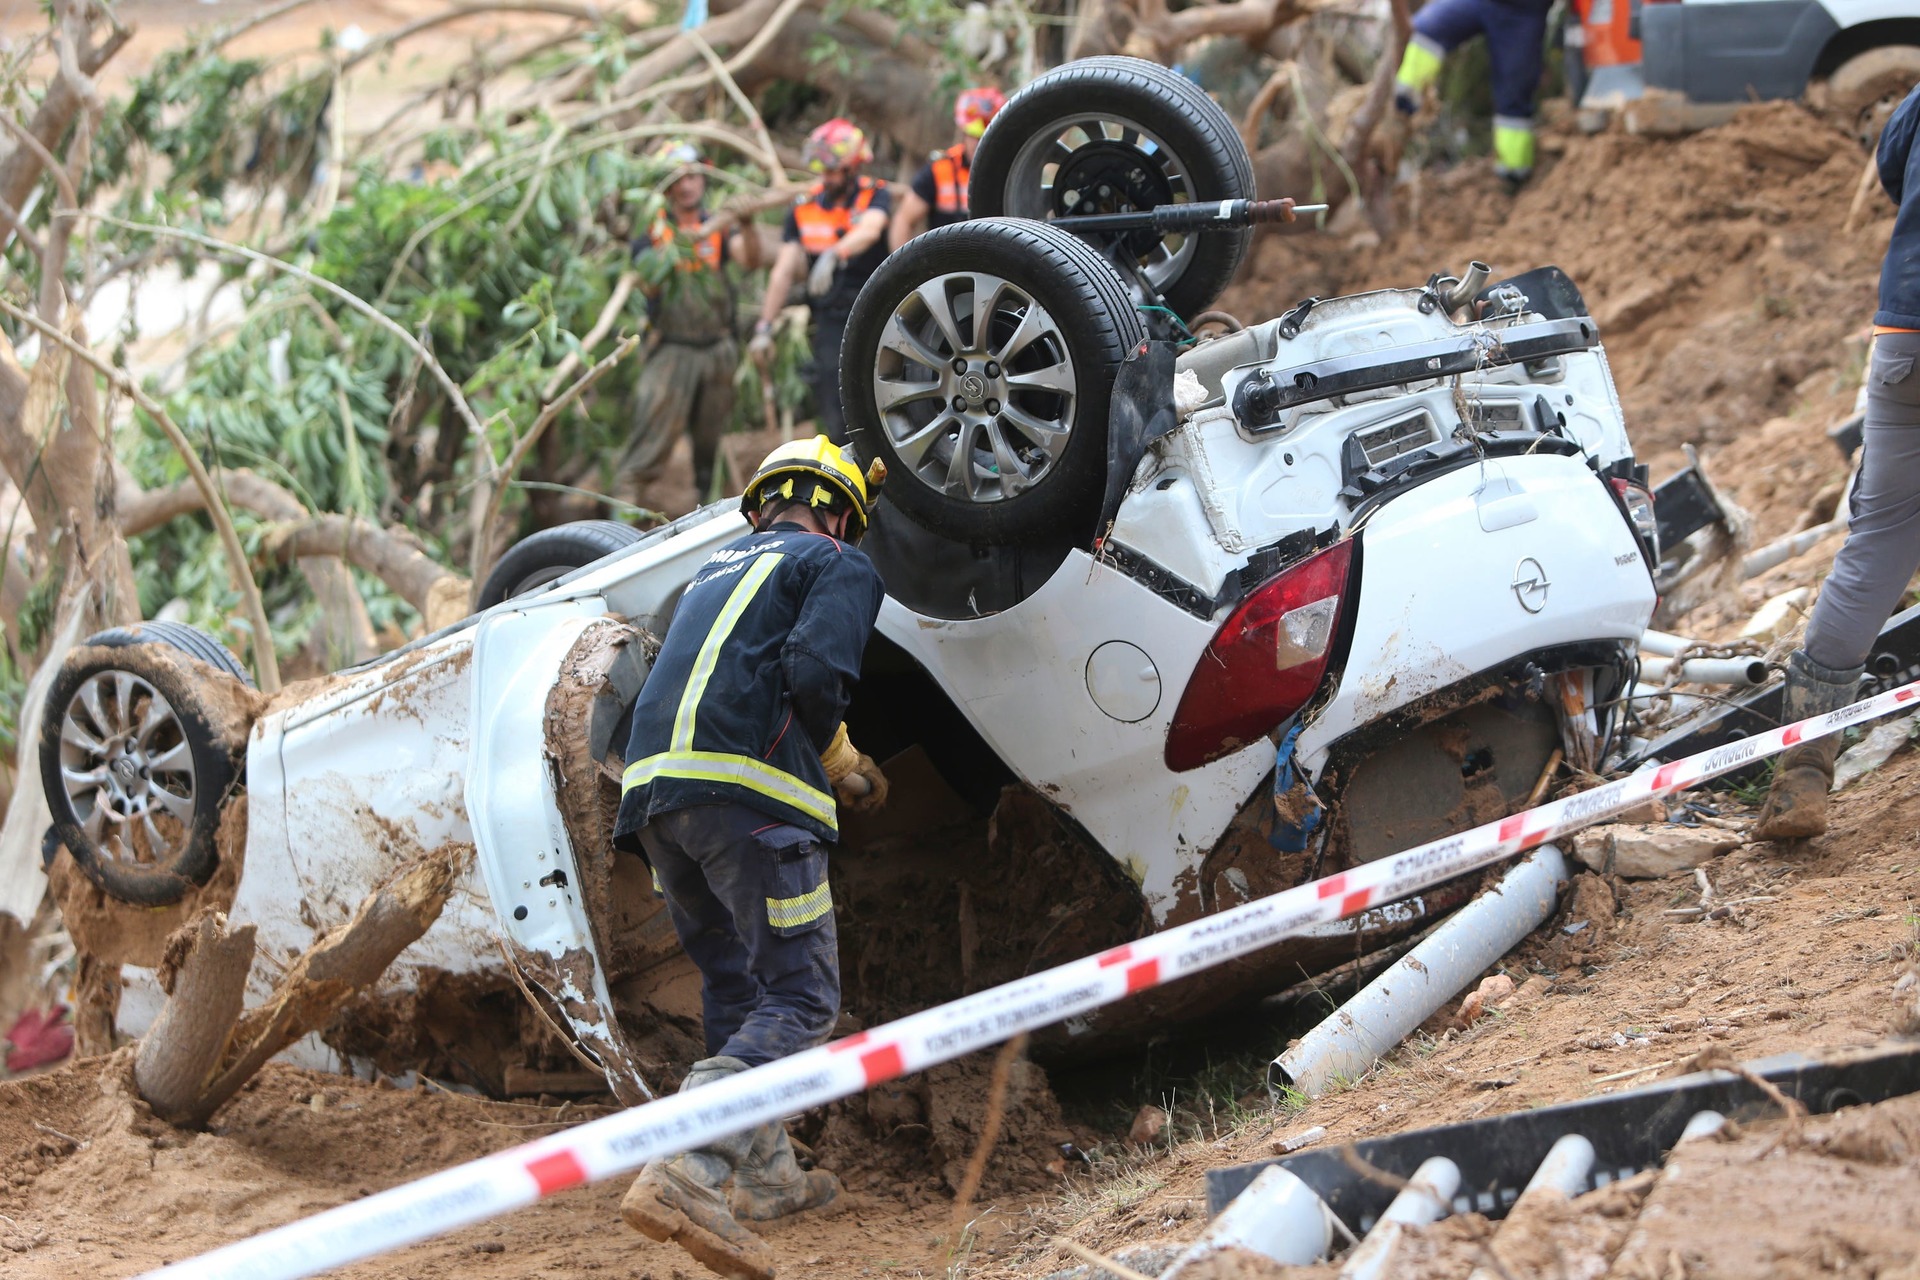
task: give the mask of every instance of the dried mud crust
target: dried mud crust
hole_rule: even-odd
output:
[[[985,1122],[994,1054],[982,1052],[888,1083],[828,1107],[809,1117],[797,1132],[812,1145],[819,1166],[834,1171],[849,1189],[897,1199],[910,1207],[946,1203],[959,1188]],[[1042,1069],[1021,1058],[1011,1064],[1001,1130],[981,1183],[980,1200],[1053,1186],[1063,1166],[1062,1144],[1076,1142]]]

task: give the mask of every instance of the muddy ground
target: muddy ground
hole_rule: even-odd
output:
[[[1056,1095],[1036,1068],[1016,1073],[1011,1121],[966,1238],[954,1237],[952,1191],[985,1111],[983,1061],[806,1119],[800,1131],[850,1186],[842,1212],[769,1228],[784,1274],[1039,1277],[1072,1264],[1061,1237],[1107,1253],[1194,1234],[1203,1216],[1206,1168],[1268,1155],[1276,1138],[1321,1125],[1334,1142],[1520,1109],[1676,1076],[1705,1052],[1747,1057],[1873,1042],[1908,1022],[1893,989],[1920,949],[1920,759],[1906,753],[1841,797],[1832,834],[1794,850],[1749,845],[1708,869],[1721,896],[1758,898],[1731,920],[1703,924],[1661,913],[1698,901],[1691,876],[1631,883],[1580,876],[1559,920],[1502,963],[1518,993],[1470,1030],[1451,1029],[1446,1011],[1360,1083],[1301,1108],[1273,1108],[1257,1088],[1259,1061],[1243,1057],[1212,1073],[1213,1094],[1172,1096],[1140,1059],[1107,1078],[1061,1077]],[[1875,194],[1852,232],[1842,230],[1865,156],[1797,106],[1749,107],[1734,124],[1683,140],[1555,135],[1542,175],[1515,199],[1496,190],[1483,166],[1423,177],[1402,201],[1402,229],[1381,245],[1369,233],[1266,240],[1224,305],[1247,318],[1265,317],[1309,294],[1421,281],[1479,256],[1504,273],[1557,261],[1594,302],[1637,444],[1660,476],[1697,443],[1718,481],[1755,516],[1757,541],[1812,523],[1843,465],[1823,434],[1852,404],[1891,209]],[[127,1088],[125,1059],[112,1056],[0,1085],[0,1271],[11,1277],[127,1276],[601,1113],[594,1106],[491,1103],[430,1087],[402,1090],[271,1067],[202,1133],[179,1133],[146,1116]],[[1660,1183],[1573,1205],[1523,1275],[1919,1274],[1920,1133],[1910,1104],[1794,1126],[1745,1125],[1740,1138],[1693,1148]],[[340,1273],[363,1278],[675,1277],[702,1274],[677,1251],[641,1240],[617,1221],[618,1184],[567,1192],[530,1210]],[[1689,619],[1697,634],[1721,635],[1785,585],[1818,584],[1830,542]],[[1417,1274],[1466,1274],[1484,1226],[1467,1218],[1431,1232]],[[1127,1142],[1132,1108],[1171,1100],[1174,1122],[1147,1146]]]

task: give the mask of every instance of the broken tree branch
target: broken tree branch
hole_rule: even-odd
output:
[[[639,336],[629,335],[611,352],[586,371],[541,411],[529,428],[513,445],[498,473],[498,483],[488,483],[483,502],[478,504],[482,514],[475,528],[472,558],[472,580],[476,585],[484,580],[486,570],[491,567],[494,530],[507,486],[517,468],[551,423],[580,395],[638,345]]]
[[[465,616],[468,583],[463,577],[436,561],[404,530],[389,529],[362,517],[330,513],[275,527],[267,531],[264,550],[271,556],[282,559],[335,556],[381,579],[421,614],[432,631]]]
[[[438,918],[466,865],[470,845],[447,845],[427,853],[365,899],[351,918],[316,941],[289,969],[266,1005],[238,1016],[214,1069],[200,1079],[202,1086],[193,1097],[163,1113],[155,1103],[156,1114],[176,1125],[199,1127],[272,1057],[309,1033],[323,1029],[354,994],[375,983],[405,948],[418,940]],[[200,1051],[179,1042],[177,1035],[152,1048],[157,1072],[163,1060]],[[163,1022],[181,1000],[179,984],[162,1015]],[[142,1097],[155,1104],[142,1082]],[[159,1023],[149,1039],[158,1040]],[[142,1044],[143,1060],[150,1047]]]
[[[127,374],[57,328],[1,299],[0,310],[39,331],[44,338],[60,345],[73,356],[91,366],[154,419],[182,459],[202,495],[229,564],[230,574],[243,599],[251,631],[251,644],[258,685],[266,693],[278,692],[281,682],[271,634],[258,587],[228,511],[202,461],[169,415]]]
[[[348,666],[373,657],[378,650],[369,615],[350,574],[337,556],[302,557],[297,564],[321,608],[324,622],[316,637],[321,655],[337,655]],[[123,537],[135,537],[180,516],[205,510],[205,497],[192,480],[162,489],[141,490],[123,470],[118,476],[116,507]],[[210,471],[229,506],[275,522],[294,524],[311,518],[308,508],[289,490],[249,470],[217,468]]]
[[[161,975],[172,974],[169,996],[157,1019],[139,1046],[134,1069],[135,1087],[157,1116],[172,1123],[186,1123],[221,1063],[242,1008],[246,982],[255,951],[255,927],[249,924],[228,932],[224,913],[203,909],[169,938]]]

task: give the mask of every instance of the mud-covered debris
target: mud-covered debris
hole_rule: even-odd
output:
[[[1715,828],[1692,828],[1666,824],[1646,826],[1611,824],[1588,829],[1574,838],[1573,851],[1578,861],[1596,872],[1628,878],[1656,878],[1697,867],[1743,844],[1738,834]]]
[[[1463,998],[1458,1013],[1458,1022],[1463,1027],[1469,1027],[1501,1004],[1515,992],[1515,985],[1510,977],[1504,974],[1493,974],[1481,981],[1475,989]]]
[[[1910,741],[1920,718],[1920,713],[1879,722],[1861,740],[1841,753],[1836,762],[1833,789],[1843,790],[1878,769]]]
[[[1129,1129],[1128,1140],[1136,1145],[1147,1146],[1157,1143],[1165,1131],[1169,1120],[1169,1112],[1163,1107],[1152,1104],[1142,1105],[1136,1114]]]

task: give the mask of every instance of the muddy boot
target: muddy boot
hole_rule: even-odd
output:
[[[758,1131],[749,1131],[702,1149],[648,1164],[622,1201],[621,1212],[625,1222],[653,1240],[677,1244],[704,1267],[729,1280],[772,1280],[775,1270],[771,1247],[738,1223],[730,1210],[725,1189],[737,1166],[747,1159]],[[698,1061],[680,1088],[683,1092],[747,1069],[739,1060],[722,1057]]]
[[[736,1220],[767,1221],[832,1204],[842,1189],[835,1175],[822,1170],[803,1171],[798,1164],[785,1125],[775,1120],[754,1130],[752,1149],[738,1166],[729,1202]]]
[[[1826,832],[1829,794],[1842,737],[1836,733],[1793,747],[1782,756],[1752,834],[1759,840],[1778,840],[1816,836]],[[1863,668],[1836,670],[1818,665],[1801,650],[1791,654],[1783,697],[1781,723],[1791,723],[1840,709],[1853,703]]]

